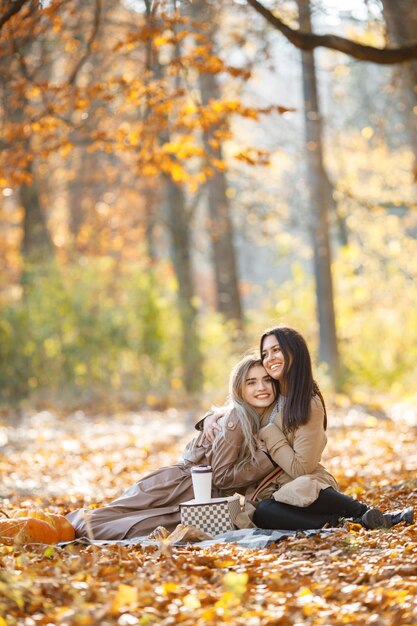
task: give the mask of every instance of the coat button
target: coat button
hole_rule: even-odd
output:
[[[232,428],[234,427],[234,423],[230,421],[231,422],[228,422],[227,426],[229,427],[227,428]]]

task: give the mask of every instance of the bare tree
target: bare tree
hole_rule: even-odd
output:
[[[303,50],[301,54],[302,58],[302,72],[304,103],[306,156],[310,206],[311,213],[310,228],[314,259],[314,271],[316,286],[316,296],[319,327],[319,359],[328,365],[330,375],[334,384],[338,386],[340,366],[335,318],[331,264],[331,252],[329,226],[329,200],[328,181],[323,162],[322,133],[322,123],[318,95],[314,56],[312,51]],[[300,26],[306,31],[311,30],[310,0],[297,0],[299,11]]]

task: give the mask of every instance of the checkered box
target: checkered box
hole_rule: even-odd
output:
[[[235,528],[234,522],[237,516],[241,512],[240,497],[237,495],[235,496],[220,498],[213,498],[206,503],[196,503],[195,499],[180,504],[181,524],[186,525],[193,526],[213,535],[225,532]]]

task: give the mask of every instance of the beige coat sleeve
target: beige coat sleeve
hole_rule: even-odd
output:
[[[213,471],[213,484],[217,487],[223,490],[233,488],[237,490],[245,488],[261,479],[274,469],[274,465],[265,453],[260,450],[257,451],[255,460],[250,460],[240,467],[236,467],[237,460],[243,440],[243,436],[238,419],[233,410],[231,413],[220,420],[223,429],[217,436],[213,443],[211,464]]]
[[[319,398],[313,397],[311,404],[311,414],[307,424],[300,426],[294,433],[292,445],[278,424],[275,422],[260,429],[259,436],[266,444],[269,453],[272,458],[287,474],[293,478],[311,473],[316,469],[327,442],[323,421],[324,417],[324,411]]]

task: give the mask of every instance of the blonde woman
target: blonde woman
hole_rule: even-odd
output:
[[[172,531],[180,521],[179,504],[194,497],[192,485],[191,468],[195,465],[211,465],[213,472],[213,497],[231,495],[237,492],[244,493],[247,488],[269,474],[276,467],[257,437],[262,423],[266,422],[275,402],[275,387],[260,360],[252,356],[246,356],[232,370],[229,382],[229,396],[227,404],[222,409],[223,417],[219,421],[217,434],[213,442],[209,442],[202,433],[190,442],[185,449],[182,462],[172,466],[159,469],[141,479],[118,498],[105,507],[94,509],[81,509],[70,513],[66,516],[75,528],[77,537],[86,536],[102,539],[114,540],[146,535],[161,524]]]

